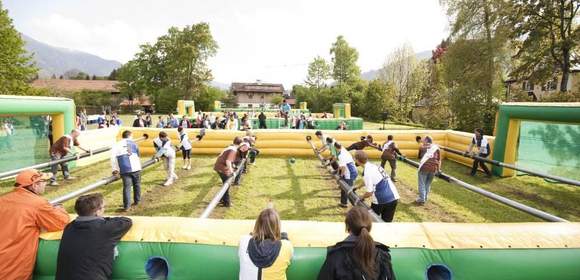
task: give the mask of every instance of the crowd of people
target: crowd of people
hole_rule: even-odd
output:
[[[56,279],[110,279],[113,262],[117,254],[116,245],[132,226],[131,218],[124,217],[104,217],[105,203],[102,193],[94,193],[81,196],[76,200],[74,209],[78,216],[72,221],[62,205],[51,205],[42,195],[47,184],[58,185],[56,181],[57,165],[53,165],[50,173],[43,173],[36,170],[25,170],[16,176],[14,190],[0,197],[0,219],[5,223],[0,229],[0,236],[11,236],[0,240],[0,279],[29,279],[33,271],[40,232],[64,230],[60,244],[57,260]],[[330,156],[325,160],[352,189],[341,191],[339,206],[346,208],[350,193],[364,190],[357,196],[363,200],[370,198],[372,210],[386,222],[393,221],[400,196],[396,187],[396,159],[403,156],[391,134],[383,144],[375,143],[371,134],[346,147],[318,130],[315,134],[322,144],[317,153],[329,150]],[[346,239],[328,248],[326,259],[319,272],[318,279],[395,279],[388,247],[374,241],[370,234],[372,222],[369,212],[358,206],[353,206],[346,214],[345,222],[348,235]],[[258,215],[253,231],[240,239],[238,254],[240,264],[239,279],[270,279],[285,279],[286,270],[292,261],[293,248],[288,236],[280,230],[280,216],[269,206]],[[121,178],[123,186],[123,203],[121,211],[126,211],[141,202],[141,174],[142,170],[139,147],[132,137],[132,131],[122,131],[122,139],[111,148],[111,163],[112,173]],[[235,137],[232,143],[221,152],[216,159],[214,169],[224,183],[237,174],[231,183],[239,184],[243,173],[247,171],[249,164],[253,164],[259,152],[255,145],[257,139],[247,128],[245,137]],[[191,170],[191,156],[192,142],[203,140],[204,130],[191,141],[184,128],[193,126],[183,120],[177,121],[178,145],[174,146],[167,132],[162,130],[153,142],[156,152],[154,159],[163,160],[166,173],[165,186],[171,186],[178,178],[175,171],[177,153],[182,152],[184,170]],[[433,179],[441,170],[441,155],[439,146],[433,143],[432,137],[426,136],[422,138],[418,136],[418,196],[415,203],[423,206],[427,201]],[[91,154],[89,149],[83,148],[78,141],[80,129],[73,129],[70,134],[61,137],[50,148],[51,159],[55,160],[73,154],[73,146]],[[489,144],[481,129],[477,129],[466,154],[476,148],[478,156],[485,157],[489,155]],[[365,148],[377,149],[382,152],[380,165],[371,162]],[[226,208],[232,205],[228,189],[219,202]],[[60,163],[64,180],[72,180],[66,163]],[[489,171],[481,161],[474,161],[472,176],[480,165],[489,176]],[[359,185],[354,184],[360,173],[363,179]],[[388,161],[390,168],[389,174],[383,169]],[[146,122],[142,117],[135,120],[140,124]],[[171,126],[173,122],[169,114]]]

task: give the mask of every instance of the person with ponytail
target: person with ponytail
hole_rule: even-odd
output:
[[[239,280],[286,280],[286,270],[290,264],[293,254],[293,247],[286,233],[281,231],[281,225],[279,216],[275,209],[270,206],[262,211],[259,215],[256,221],[253,232],[248,235],[242,236],[239,246],[238,255],[240,263]]]
[[[370,234],[372,226],[372,220],[370,215],[367,210],[356,205],[347,212],[345,221],[346,225],[346,229],[349,235],[344,241],[339,242],[335,245],[328,248],[326,259],[322,267],[318,276],[318,280],[389,280],[396,279],[392,268],[390,252],[387,246],[374,241]]]

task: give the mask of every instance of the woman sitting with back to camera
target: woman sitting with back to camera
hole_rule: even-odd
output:
[[[290,264],[293,254],[293,247],[291,243],[287,238],[286,234],[280,232],[280,220],[277,212],[272,208],[266,208],[260,213],[257,219],[252,233],[241,238],[238,252],[240,264],[239,280],[286,280],[286,269]]]
[[[349,235],[344,241],[339,242],[335,245],[328,248],[326,259],[322,267],[318,276],[318,280],[345,280],[349,279],[366,280],[390,280],[395,278],[391,263],[391,257],[387,246],[374,241],[370,234],[372,223],[371,217],[367,210],[361,207],[355,206],[348,211],[345,219],[346,229]]]

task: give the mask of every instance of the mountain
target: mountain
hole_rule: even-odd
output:
[[[68,71],[74,69],[84,72],[90,75],[104,76],[108,76],[112,70],[121,66],[121,63],[117,61],[104,59],[95,55],[79,51],[56,47],[40,42],[21,33],[22,38],[25,42],[25,49],[30,53],[34,53],[34,59],[38,68],[40,69],[39,74],[40,78],[47,78],[54,74],[58,77]]]
[[[368,81],[376,79],[379,75],[380,69],[373,69],[375,70],[371,70],[361,73],[361,78],[364,80],[368,80]],[[431,58],[432,54],[431,50],[428,50],[417,53],[415,53],[415,55],[418,60],[422,60]]]

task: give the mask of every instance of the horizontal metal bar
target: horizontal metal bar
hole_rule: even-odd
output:
[[[551,175],[549,174],[531,170],[529,169],[518,167],[514,165],[505,163],[495,160],[489,159],[474,155],[470,154],[466,154],[460,151],[450,148],[441,146],[440,148],[445,151],[449,152],[469,158],[478,160],[498,166],[507,168],[526,173],[530,175],[541,177],[559,182],[576,186],[580,186],[580,181],[575,180],[563,177]]]
[[[465,182],[447,174],[441,172],[436,174],[436,176],[448,182],[456,184],[466,189],[484,196],[494,200],[508,206],[526,213],[542,219],[546,221],[555,222],[568,222],[567,220],[537,209],[518,202],[512,200],[494,193],[475,186]],[[416,162],[411,160],[404,157],[398,157],[398,159],[412,166],[418,168],[419,164]]]
[[[340,178],[340,176],[332,173],[332,170],[326,167],[327,170],[333,177],[338,183],[340,188],[347,193],[347,196],[352,205],[360,206],[366,209],[369,213],[374,222],[384,222],[381,217],[376,214],[353,190],[354,188],[347,184],[344,180]],[[312,148],[315,154],[323,165],[325,164],[324,159],[316,149],[313,143],[309,139],[308,141]]]
[[[82,153],[77,156],[73,155],[67,156],[60,159],[38,164],[30,166],[8,171],[0,173],[0,180],[16,175],[21,172],[25,170],[32,169],[36,169],[38,170],[47,168],[55,165],[80,159],[102,153],[108,151],[112,149],[112,147],[103,147],[90,151],[91,152]],[[135,142],[146,140],[149,137],[146,135],[135,140]]]
[[[112,175],[114,176],[107,177],[100,180],[82,188],[66,194],[60,197],[54,199],[49,202],[54,205],[62,203],[77,197],[81,195],[103,186],[111,183],[120,179],[120,176],[116,176]],[[143,163],[142,166],[143,169],[152,165],[159,160],[154,159],[150,159]]]
[[[242,170],[241,166],[245,166],[244,165],[247,159],[243,158],[241,162],[238,166],[239,166],[234,172],[232,176],[224,183],[223,184],[221,188],[201,214],[199,218],[204,219],[208,218],[209,216],[218,204],[227,190],[230,188],[231,184],[241,171]]]

